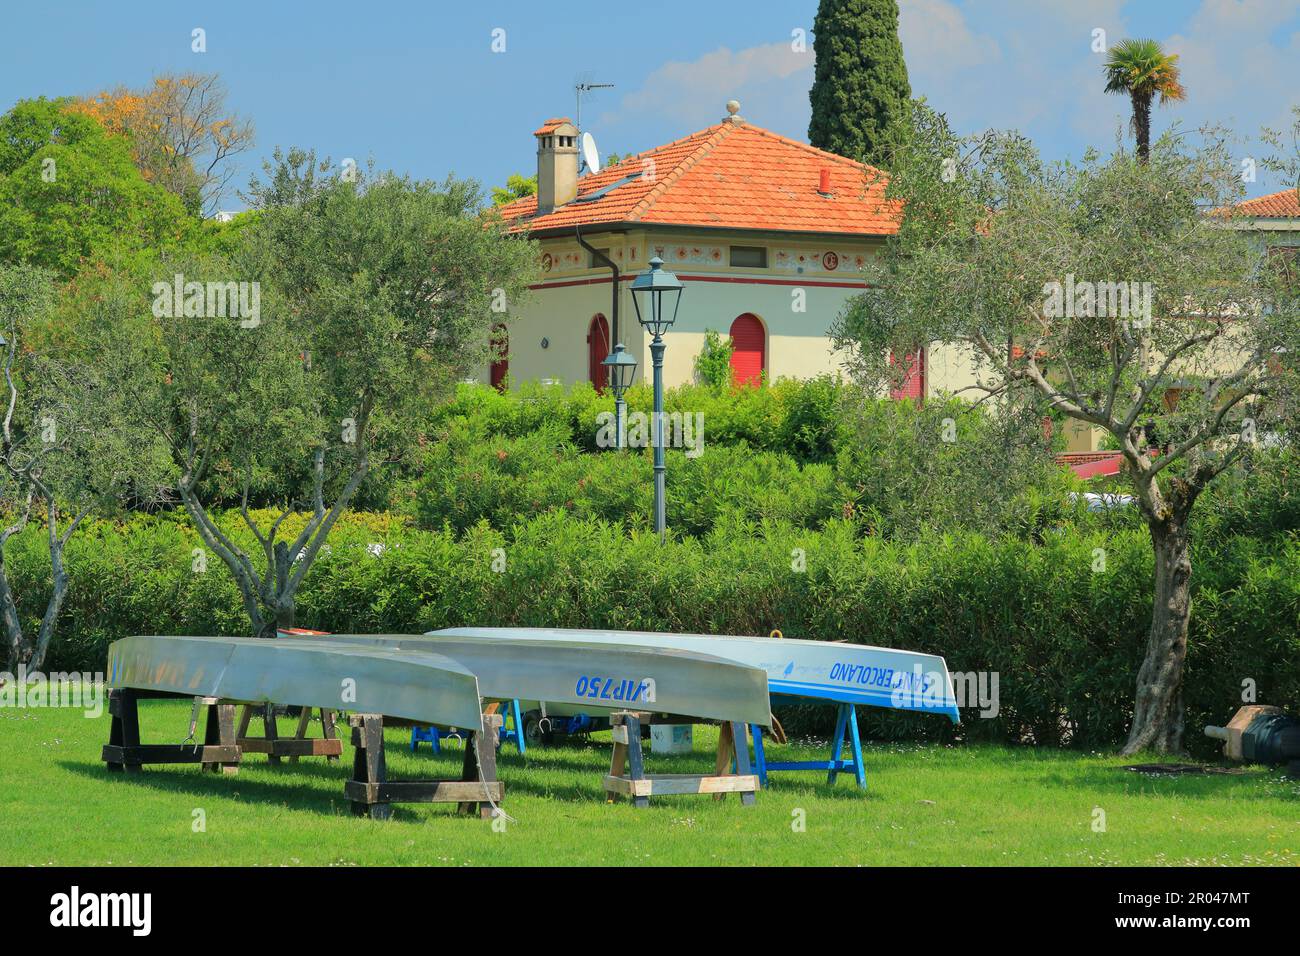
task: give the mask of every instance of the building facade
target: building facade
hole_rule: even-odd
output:
[[[747,123],[733,101],[721,123],[580,178],[578,130],[568,119],[551,119],[536,131],[538,193],[502,207],[502,216],[540,242],[542,277],[527,300],[510,309],[499,335],[508,340],[505,361],[481,372],[485,382],[540,380],[605,384],[600,364],[619,340],[638,361],[638,375],[649,366],[649,341],[637,323],[628,286],[655,255],[686,284],[676,322],[666,337],[665,382],[670,386],[689,382],[708,329],[732,338],[734,375],[740,382],[841,372],[843,357],[834,351],[827,332],[849,299],[865,287],[860,270],[898,226],[898,208],[884,199],[885,177],[879,171]],[[914,398],[970,383],[970,367],[937,344],[909,358],[914,371],[903,393]]]

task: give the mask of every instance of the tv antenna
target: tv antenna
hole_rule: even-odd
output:
[[[574,85],[576,104],[576,117],[578,129],[582,131],[582,99],[585,94],[589,94],[592,90],[614,88],[614,84],[593,82],[590,78],[590,74],[582,74]]]

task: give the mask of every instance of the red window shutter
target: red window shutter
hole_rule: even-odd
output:
[[[508,353],[509,345],[508,332],[504,324],[493,325],[491,336],[494,354],[500,356],[490,364],[490,385],[499,391],[504,390],[504,385],[509,366]]]
[[[906,354],[903,359],[908,369],[906,377],[900,388],[892,389],[889,396],[893,399],[912,399],[923,400],[926,394],[925,379],[925,350],[921,348],[914,352]],[[890,360],[891,365],[896,363],[896,357],[891,354]]]
[[[602,364],[611,352],[609,327],[604,315],[598,313],[591,319],[587,339],[589,350],[589,379],[601,394],[606,390],[608,369]]]
[[[764,328],[760,320],[749,312],[736,317],[730,328],[730,335],[733,345],[731,364],[734,381],[740,385],[758,385],[761,381],[761,375],[766,367],[766,348]]]

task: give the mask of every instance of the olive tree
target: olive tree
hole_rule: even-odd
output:
[[[1168,135],[1152,148],[1148,163],[1121,149],[1109,157],[1092,150],[1078,163],[1044,163],[1027,140],[1010,132],[958,138],[943,117],[921,102],[914,104],[912,130],[893,137],[887,197],[901,203],[902,227],[867,270],[871,289],[851,302],[837,320],[833,335],[850,353],[854,372],[869,388],[886,389],[906,368],[894,358],[939,341],[971,364],[971,384],[960,391],[993,408],[1028,401],[1082,423],[1123,455],[1125,474],[1150,534],[1155,558],[1153,608],[1125,751],[1181,751],[1183,738],[1182,682],[1191,610],[1189,524],[1196,499],[1216,476],[1246,460],[1261,443],[1279,440],[1281,427],[1294,420],[1297,286],[1230,214],[1241,189],[1234,160],[1223,138],[1209,129],[1192,138]]]
[[[61,293],[50,274],[32,266],[0,266],[0,359],[3,363],[4,400],[0,405],[0,523],[0,619],[3,623],[9,669],[42,669],[53,640],[70,581],[65,561],[67,543],[93,509],[113,509],[129,495],[137,500],[152,498],[160,476],[157,460],[141,449],[140,435],[123,416],[111,390],[106,387],[94,363],[76,359],[76,350],[61,346],[51,324]],[[33,594],[14,594],[6,565],[7,552],[13,539],[34,521],[43,523],[50,564],[50,586],[34,632],[24,624],[24,609],[37,599]]]
[[[205,543],[233,573],[256,636],[294,624],[296,594],[332,530],[375,465],[401,457],[418,438],[429,405],[487,356],[492,323],[525,291],[536,259],[532,243],[507,235],[499,220],[485,213],[477,185],[451,179],[439,184],[346,169],[340,174],[296,149],[267,166],[268,180],[252,187],[255,220],[229,257],[169,261],[150,287],[147,308],[138,290],[98,332],[98,351],[115,366],[115,377],[139,419],[151,423],[172,464],[174,491]],[[232,487],[244,536],[229,533],[215,508]],[[280,497],[275,518],[260,520],[249,499],[268,488]],[[286,535],[286,521],[297,512],[306,512],[300,528]],[[300,495],[273,491],[298,486]]]

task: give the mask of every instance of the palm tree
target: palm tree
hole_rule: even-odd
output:
[[[1111,48],[1105,68],[1106,78],[1106,92],[1130,96],[1133,113],[1132,123],[1136,135],[1138,156],[1141,163],[1148,160],[1150,144],[1150,119],[1152,99],[1158,92],[1161,105],[1173,101],[1186,100],[1186,89],[1181,85],[1177,54],[1166,54],[1158,42],[1150,39],[1125,39]]]

